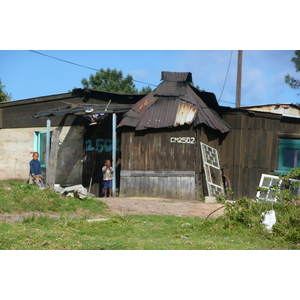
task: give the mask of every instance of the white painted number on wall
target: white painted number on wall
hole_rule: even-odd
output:
[[[195,138],[193,137],[171,137],[170,140],[171,143],[181,143],[186,144],[184,143],[191,144],[195,144]]]

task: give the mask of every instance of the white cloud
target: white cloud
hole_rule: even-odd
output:
[[[134,69],[136,70],[131,70],[130,73],[133,77],[134,79],[139,80],[146,79],[148,78],[150,74],[148,73],[150,72],[144,69]]]

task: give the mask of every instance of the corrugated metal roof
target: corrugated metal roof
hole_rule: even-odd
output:
[[[192,74],[189,72],[170,72],[162,71],[161,81],[162,80],[167,81],[184,82],[192,82]]]
[[[147,128],[155,128],[174,127],[174,117],[176,114],[177,109],[177,105],[175,104],[176,100],[174,99],[160,99],[151,106],[141,115],[140,120],[135,130],[143,130]]]
[[[190,124],[194,121],[196,114],[198,110],[196,107],[186,102],[181,101],[181,102],[178,106],[178,110],[176,116],[175,122],[174,125],[175,127],[179,125]]]
[[[170,98],[160,98],[142,115],[136,126],[136,130],[143,130],[147,128],[154,128],[175,127],[179,125],[190,124],[194,120],[197,109],[196,107],[186,102],[182,101],[178,99]],[[121,124],[118,126],[122,126]]]
[[[124,112],[128,112],[130,109],[130,107],[110,106],[106,105],[88,104],[79,104],[81,105],[75,104],[77,105],[67,105],[62,107],[51,109],[44,111],[38,112],[32,117],[36,118],[50,116],[63,116],[68,114],[79,115],[90,115],[85,111],[88,109],[92,108],[93,110],[92,114],[100,114],[104,113],[106,114],[115,112],[117,113]]]
[[[183,82],[170,82],[166,81],[168,82],[164,82],[157,86],[157,88],[153,91],[155,91],[154,95],[156,96],[175,97],[183,96],[186,92],[186,86],[187,84]]]
[[[127,126],[135,127],[135,130],[143,130],[149,128],[155,128],[174,127],[193,123],[194,125],[205,124],[210,127],[223,133],[230,131],[230,126],[220,118],[216,111],[209,107],[207,103],[211,98],[214,109],[217,105],[214,94],[210,93],[207,95],[203,92],[196,93],[195,88],[192,88],[188,83],[164,81],[157,88],[135,104],[129,112],[125,114],[121,122],[118,127]],[[199,95],[201,93],[206,96],[206,102],[204,102]]]

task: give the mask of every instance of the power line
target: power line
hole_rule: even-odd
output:
[[[222,100],[217,101],[219,102],[223,102],[231,104],[234,104],[235,106],[236,103]],[[244,104],[241,104],[241,106],[244,106]]]
[[[232,54],[233,51],[231,50],[229,62],[226,75],[225,78],[225,79],[221,93],[218,101],[220,101],[221,97],[223,93],[224,88],[226,83],[229,70],[231,62]]]
[[[57,60],[67,63],[71,64],[85,68],[93,70],[98,72],[99,71],[98,69],[86,66],[72,62],[62,59],[52,56],[36,51],[32,50],[28,50],[28,51],[41,55]],[[231,49],[231,52],[230,59],[225,80],[221,94],[219,99],[218,102],[223,102],[231,104],[235,104],[235,103],[222,100],[220,100],[224,89],[228,74],[231,61],[232,51]],[[136,80],[133,79],[133,81],[138,82],[144,84],[155,86],[158,86],[153,84],[152,84]],[[124,77],[121,78],[125,79]]]
[[[100,70],[98,69],[97,69],[90,67],[79,64],[65,60],[55,57],[49,55],[36,51],[32,50],[28,50],[28,51],[38,54],[54,59],[67,63],[71,64],[85,68],[93,70],[98,72]],[[144,84],[155,86],[158,86],[153,84],[152,84],[136,80],[133,79],[133,81]],[[121,78],[125,79],[124,77]]]
[[[227,101],[222,100],[218,100],[218,102],[223,102],[232,104],[236,105],[234,104],[236,103]]]

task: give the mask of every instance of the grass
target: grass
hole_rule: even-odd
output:
[[[195,218],[184,218],[172,216],[146,215],[133,215],[125,217],[117,216],[111,217],[108,221],[94,222],[88,222],[85,220],[62,218],[58,220],[44,216],[40,217],[32,217],[24,220],[23,223],[0,223],[0,232],[1,238],[0,245],[0,249],[42,249],[67,249],[90,250],[159,250],[207,250],[211,249],[215,250],[278,249],[292,249],[293,245],[279,238],[272,238],[271,236],[259,237],[249,230],[216,230],[215,226],[216,224],[215,219],[205,223],[203,219]]]
[[[237,224],[233,226],[224,226],[225,222],[223,218],[205,220],[197,217],[179,217],[167,215],[133,215],[123,216],[111,214],[104,203],[96,199],[88,199],[82,200],[64,197],[48,190],[41,190],[37,187],[25,187],[21,184],[11,183],[0,183],[0,211],[18,212],[27,211],[35,212],[58,213],[59,218],[52,218],[46,215],[28,217],[22,222],[10,223],[0,222],[0,249],[22,250],[37,249],[45,250],[52,249],[89,250],[195,250],[223,250],[278,249],[299,249],[299,245],[261,229],[250,228]],[[98,214],[105,216],[108,220],[90,222],[86,220]],[[79,213],[79,217],[70,216],[70,213]],[[12,189],[2,189],[8,186]],[[16,196],[24,198],[15,199]]]
[[[84,202],[76,198],[68,198],[47,189],[41,190],[38,186],[13,182],[0,182],[0,213],[6,212],[9,213],[34,212],[51,213],[68,214],[75,213],[84,215],[97,214],[101,214],[107,208],[106,204],[91,198],[86,198]]]

